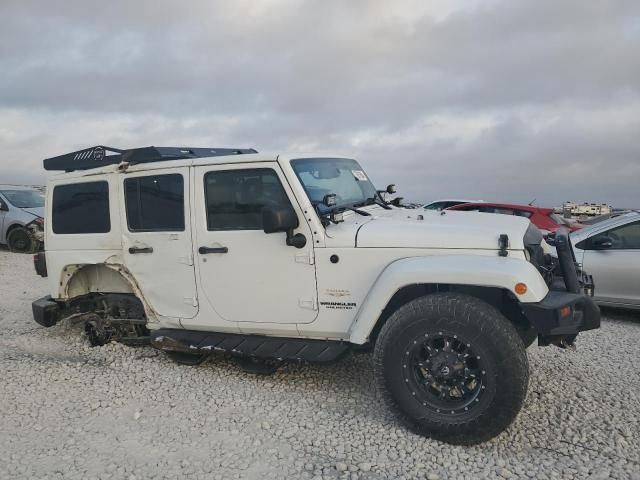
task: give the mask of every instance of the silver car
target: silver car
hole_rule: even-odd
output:
[[[640,309],[640,212],[634,211],[609,219],[572,233],[570,237],[575,253],[577,261],[583,264],[583,269],[593,275],[595,286],[595,299],[598,305]]]
[[[34,188],[5,185],[0,185],[0,243],[8,246],[11,251],[22,253],[32,253],[37,251],[41,248],[43,240],[44,212],[44,194]]]

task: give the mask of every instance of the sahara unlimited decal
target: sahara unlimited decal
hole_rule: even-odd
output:
[[[320,305],[325,307],[329,309],[339,309],[350,310],[355,308],[356,304],[355,302],[320,302]]]

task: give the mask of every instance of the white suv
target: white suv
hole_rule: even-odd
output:
[[[474,444],[495,437],[513,421],[525,399],[528,382],[526,347],[537,338],[540,345],[571,346],[578,332],[599,327],[599,310],[582,288],[593,286],[576,269],[570,245],[558,236],[559,267],[543,252],[541,234],[524,218],[463,212],[419,212],[387,205],[356,160],[332,155],[260,154],[252,150],[234,150],[150,147],[128,150],[97,147],[45,160],[45,169],[63,171],[49,178],[46,203],[45,252],[35,258],[37,272],[49,278],[50,295],[33,303],[34,319],[47,327],[69,316],[84,315],[91,343],[149,341],[179,362],[197,364],[214,351],[234,355],[248,368],[269,369],[284,361],[331,362],[352,350],[372,348],[377,383],[388,405],[416,431],[451,443]]]

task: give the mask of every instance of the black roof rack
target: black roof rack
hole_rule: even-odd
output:
[[[54,157],[48,158],[43,161],[44,169],[50,171],[63,171],[86,170],[124,162],[136,164],[183,159],[257,153],[255,149],[205,148],[177,147],[146,147],[123,150],[104,146],[97,146]]]

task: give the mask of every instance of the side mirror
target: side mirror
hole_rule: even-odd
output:
[[[287,206],[269,207],[265,207],[262,212],[263,226],[264,232],[268,234],[280,232],[287,232],[298,227],[299,223],[298,218],[292,206],[288,205]]]
[[[386,193],[391,194],[392,194],[396,193],[397,189],[395,184],[389,184],[386,188]]]
[[[612,247],[613,245],[611,238],[606,235],[600,235],[593,238],[591,243],[593,248],[596,249],[608,249]]]
[[[2,201],[0,199],[0,211],[7,211],[9,210],[7,205]]]
[[[301,233],[293,234],[293,230],[299,226],[299,220],[292,206],[288,205],[287,206],[269,207],[265,207],[262,212],[263,227],[264,232],[268,234],[282,232],[286,232],[286,245],[298,248],[303,248],[306,244],[306,237]]]

